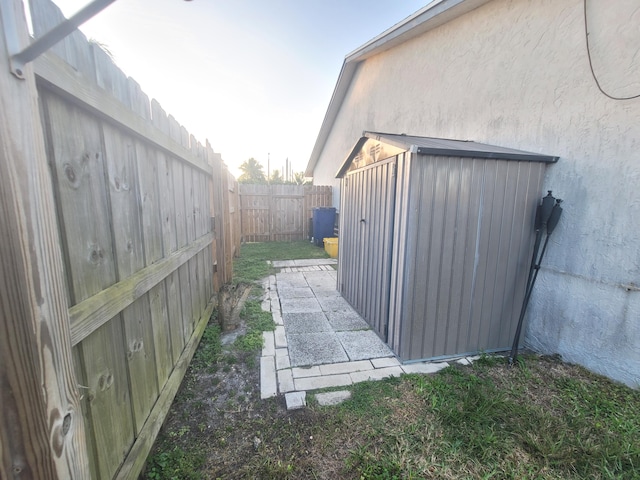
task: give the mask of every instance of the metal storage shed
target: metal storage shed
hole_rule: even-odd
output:
[[[533,242],[533,224],[546,164],[558,161],[555,157],[472,142],[370,132],[365,131],[335,176],[342,178],[339,250],[338,288],[344,297],[390,346],[402,361],[423,360],[510,349],[523,297]]]

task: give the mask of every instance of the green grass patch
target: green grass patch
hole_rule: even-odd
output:
[[[324,249],[315,246],[309,242],[305,241],[296,241],[294,242],[277,242],[249,243],[241,245],[240,257],[234,260],[234,283],[252,283],[260,280],[274,272],[273,269],[267,264],[266,260],[291,260],[313,258],[329,258]]]
[[[640,479],[640,393],[590,373],[579,367],[566,365],[556,359],[525,357],[513,368],[508,367],[503,357],[485,355],[471,367],[451,366],[434,375],[406,375],[399,379],[351,386],[352,398],[333,410],[333,418],[340,417],[340,424],[358,432],[356,441],[344,461],[346,478],[375,479],[435,478],[602,479]]]
[[[204,369],[213,374],[217,368],[217,363],[221,356],[222,348],[220,340],[221,330],[214,317],[211,317],[215,319],[209,323],[205,329],[198,348],[195,353],[191,364],[191,368]]]
[[[241,312],[248,333],[222,352],[218,326],[208,326],[177,400],[174,411],[145,470],[147,479],[254,478],[310,479],[327,478],[380,480],[411,479],[528,479],[533,480],[640,479],[640,393],[553,357],[521,356],[512,368],[503,356],[483,355],[471,366],[450,366],[434,375],[412,375],[324,390],[349,389],[353,396],[339,406],[320,407],[311,394],[307,408],[291,412],[285,411],[279,398],[260,400],[258,392],[253,390],[259,381],[255,371],[243,367],[259,358],[256,352],[262,347],[262,332],[276,327],[270,313],[261,311],[260,292],[256,286]],[[325,257],[324,251],[305,242],[243,245],[242,257],[236,261],[235,281],[253,283],[272,273],[265,260]]]
[[[509,368],[502,362],[483,361],[470,368],[448,367],[432,377],[415,377],[411,379],[414,389],[437,422],[442,434],[440,455],[460,465],[478,465],[483,475],[494,473],[499,477],[509,472],[520,472],[513,478],[640,478],[640,411],[640,394],[624,386],[615,384],[605,379],[589,375],[587,379],[562,376],[547,384],[532,381],[533,376],[544,376],[543,366],[537,361],[533,370],[530,366]]]
[[[390,399],[397,398],[399,394],[396,387],[400,382],[399,377],[392,377],[376,382],[365,382],[354,384],[350,389],[352,392],[352,397],[341,404],[340,408],[354,415],[361,416],[365,416],[372,419],[381,419],[389,413],[391,405]]]
[[[238,337],[234,343],[235,347],[242,351],[249,352],[259,351],[263,345],[263,341],[262,332],[267,331],[273,331],[275,328],[275,323],[270,312],[266,312],[262,310],[260,301],[248,299],[239,315],[245,320],[247,330],[246,334]]]
[[[145,475],[147,479],[154,480],[198,480],[202,479],[201,469],[205,462],[206,458],[205,449],[200,446],[195,446],[191,445],[187,448],[180,446],[175,446],[171,447],[167,444],[166,448],[149,458]]]

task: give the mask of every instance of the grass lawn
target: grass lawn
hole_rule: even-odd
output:
[[[241,338],[224,347],[214,321],[207,330],[149,460],[145,479],[380,479],[640,479],[640,392],[610,381],[555,357],[523,356],[512,369],[501,356],[483,356],[471,366],[454,365],[433,375],[409,375],[377,382],[366,382],[348,387],[353,397],[337,407],[320,407],[309,392],[307,409],[287,412],[282,398],[259,399],[259,343]],[[287,259],[290,251],[305,256],[304,247],[320,254],[322,250],[307,244],[294,249],[292,244],[244,245],[241,260],[247,263],[235,271],[245,278],[255,277],[256,266],[269,259]],[[245,307],[248,334],[271,325],[254,298]]]
[[[266,260],[291,260],[315,258],[328,258],[327,254],[323,248],[315,246],[307,241],[298,241],[294,242],[280,242],[250,243],[242,245],[240,257],[234,260],[234,283],[248,283],[255,282],[273,273],[273,269],[266,263]]]

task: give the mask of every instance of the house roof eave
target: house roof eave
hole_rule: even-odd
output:
[[[324,147],[359,63],[372,56],[383,52],[437,27],[455,19],[487,3],[492,0],[435,0],[402,21],[372,39],[346,56],[329,104],[305,171],[305,175],[312,177],[315,167]]]

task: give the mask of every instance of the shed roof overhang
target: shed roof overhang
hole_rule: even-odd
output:
[[[356,143],[336,174],[336,178],[342,178],[347,172],[353,161],[367,141],[372,139],[410,152],[422,155],[452,156],[459,157],[493,159],[520,161],[531,161],[547,163],[554,163],[558,161],[559,157],[480,143],[467,140],[457,140],[407,135],[365,131]]]
[[[321,154],[359,63],[374,55],[381,53],[457,18],[487,3],[492,0],[435,0],[405,19],[366,43],[346,56],[327,110],[304,174],[310,178]]]

